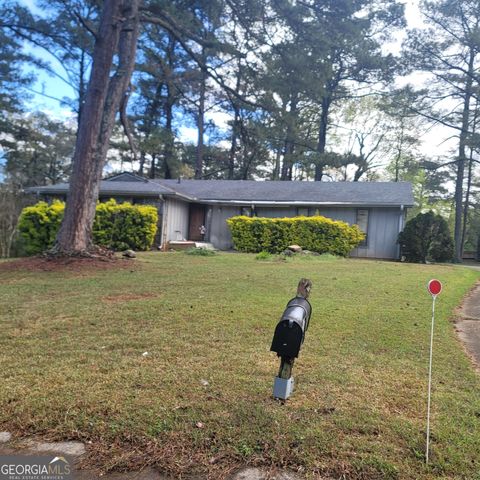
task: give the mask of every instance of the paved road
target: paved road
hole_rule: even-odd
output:
[[[468,352],[472,357],[476,364],[480,369],[480,282],[470,293],[464,302],[460,309],[460,317],[457,321],[457,328],[460,339],[463,341]]]

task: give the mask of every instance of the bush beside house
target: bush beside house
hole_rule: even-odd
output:
[[[156,207],[145,205],[133,205],[127,202],[118,204],[113,199],[107,202],[97,204],[95,220],[93,226],[93,238],[95,244],[117,251],[126,249],[147,250],[152,246],[157,229],[158,213]],[[65,204],[59,201],[55,201],[51,204],[40,202],[23,210],[19,218],[18,229],[23,240],[26,253],[32,255],[40,253],[52,247],[63,217]]]
[[[26,207],[21,212],[18,222],[18,229],[22,242],[22,247],[27,255],[32,255],[40,253],[52,247],[62,220],[65,206],[63,202],[55,201],[50,205],[45,202],[41,201],[34,205]]]
[[[118,204],[113,199],[106,202],[97,204],[95,220],[93,226],[93,231],[94,243],[117,251],[129,248],[135,250],[140,250],[144,251],[150,249],[153,243],[157,229],[158,217],[158,212],[156,207],[147,205],[133,205],[127,202]]]
[[[444,262],[452,260],[454,250],[452,237],[447,223],[444,218],[436,214],[432,210],[428,212],[419,214],[407,222],[405,226],[404,231],[400,233],[398,241],[401,247],[401,252],[407,261],[421,263],[425,263],[429,260],[439,262]]]
[[[231,231],[234,245],[237,250],[244,252],[258,253],[263,251],[276,254],[281,252],[292,244],[296,244],[307,250],[320,253],[329,253],[334,255],[345,256],[363,240],[364,235],[357,225],[350,225],[344,222],[332,220],[322,216],[281,218],[270,218],[238,216],[226,220]]]

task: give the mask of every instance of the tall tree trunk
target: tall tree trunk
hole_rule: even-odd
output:
[[[234,112],[234,117],[232,127],[231,147],[230,148],[228,163],[228,179],[233,181],[234,177],[235,163],[235,159],[237,147],[237,142],[239,126],[240,118],[240,110],[237,99],[233,99],[233,101],[231,101]],[[235,92],[240,95],[241,77],[242,72],[241,69],[241,60],[239,57],[237,67],[237,75],[236,79]]]
[[[233,106],[234,110],[234,118],[232,126],[232,130],[231,145],[229,153],[228,164],[228,179],[233,181],[235,170],[235,160],[237,148],[238,127],[240,122],[239,109],[235,103]]]
[[[85,79],[84,81],[86,67],[85,56],[85,52],[82,50],[79,67],[79,97],[77,121],[77,134],[79,128],[83,107],[86,92],[85,91]]]
[[[274,169],[272,175],[272,180],[279,180],[280,168],[281,150],[282,152],[281,146],[278,146],[276,153],[274,165]]]
[[[466,240],[466,231],[467,231],[470,202],[471,191],[473,179],[474,155],[474,148],[470,145],[470,152],[468,162],[467,184],[467,188],[465,198],[463,217],[462,237],[461,241],[462,247],[462,254],[463,252]],[[472,135],[476,135],[477,127],[478,117],[480,113],[479,108],[479,100],[477,99],[474,110],[474,115],[471,129]]]
[[[362,176],[365,172],[362,168],[363,167],[358,167],[355,172],[354,175],[353,182],[358,182]]]
[[[140,156],[138,172],[139,175],[143,175],[145,162],[146,158],[146,152],[143,150],[140,151]]]
[[[150,179],[154,179],[156,176],[156,155],[154,154],[152,154],[152,158],[150,167],[149,176]]]
[[[297,97],[298,96],[294,95],[290,102],[290,110],[287,116],[288,121],[285,144],[284,158],[282,167],[281,172],[280,179],[284,181],[292,179],[292,170],[293,156],[295,149],[295,131],[296,123],[298,119],[297,114]]]
[[[166,85],[167,95],[165,102],[164,112],[165,116],[165,128],[167,135],[165,146],[165,178],[168,179],[172,178],[172,161],[174,154],[174,143],[173,120],[173,109],[176,99],[175,92],[176,94],[176,87],[172,79],[172,73],[175,67],[174,62],[174,55],[176,42],[170,35],[167,53],[167,60],[168,72]]]
[[[474,67],[475,53],[473,49],[470,49],[468,72],[466,76],[465,89],[465,93],[462,116],[462,126],[459,138],[459,152],[457,164],[457,173],[455,187],[455,221],[454,232],[455,250],[454,261],[458,263],[462,262],[463,251],[462,240],[463,194],[463,188],[465,168],[466,158],[466,146],[468,138],[470,114],[470,106],[472,94],[472,85],[474,73]]]
[[[285,147],[284,151],[283,162],[281,170],[280,180],[285,181],[289,180],[289,174],[291,171],[291,165],[295,147],[294,142],[288,136],[285,142]]]
[[[139,20],[138,9],[140,0],[133,0],[122,2],[115,0],[105,0],[94,49],[92,69],[80,122],[73,161],[73,167],[64,218],[58,234],[55,249],[58,253],[71,254],[80,254],[88,252],[93,246],[92,229],[102,172],[109,145],[109,141],[117,113],[128,87],[135,62],[136,46],[139,28]],[[118,65],[114,76],[110,77],[113,60],[118,48]]]
[[[144,124],[144,128],[145,136],[144,140],[147,141],[152,133],[156,125],[157,118],[158,112],[160,106],[160,102],[162,91],[164,84],[163,82],[159,82],[156,87],[155,94],[152,100],[147,109],[146,119]],[[140,163],[139,172],[142,176],[145,167],[146,153],[148,152],[142,151],[140,158]],[[149,176],[151,178],[155,178],[155,163],[154,159],[152,159],[152,164],[150,165]],[[152,158],[153,158],[154,154],[152,154]]]
[[[464,205],[463,216],[462,236],[461,240],[462,250],[462,255],[464,249],[466,238],[466,233],[468,222],[468,216],[470,204],[470,200],[473,172],[473,148],[470,148],[470,153],[468,165],[467,182],[467,186]]]
[[[206,83],[206,75],[202,68],[200,82],[200,84],[198,111],[197,125],[198,131],[198,137],[196,153],[195,172],[195,179],[202,179],[203,167],[203,161],[204,139],[204,125],[205,105]],[[205,54],[203,49],[202,56],[202,61],[206,60],[205,59]]]
[[[329,111],[331,103],[330,97],[324,97],[322,100],[322,106],[320,119],[319,132],[319,137],[317,147],[317,152],[321,157],[325,153]],[[323,176],[323,170],[324,166],[323,162],[320,158],[315,166],[315,181],[321,181]]]
[[[168,96],[166,100],[165,109],[165,128],[167,136],[165,146],[165,154],[164,158],[165,164],[165,178],[168,179],[172,178],[171,164],[174,153],[174,146],[173,121],[173,103],[171,100],[170,92],[170,88],[167,88]]]
[[[400,164],[403,152],[403,148],[405,132],[405,120],[403,116],[400,119],[401,123],[400,128],[400,136],[397,143],[396,150],[397,150],[394,162],[394,171],[395,177],[394,181],[399,183],[400,175]]]

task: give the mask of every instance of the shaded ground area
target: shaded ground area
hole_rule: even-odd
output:
[[[61,257],[57,258],[39,257],[31,257],[0,262],[0,272],[19,272],[23,271],[36,272],[91,272],[97,270],[104,270],[122,268],[129,268],[135,266],[131,259],[126,259],[118,256],[113,258],[105,257]]]
[[[475,270],[435,265],[408,265],[391,262],[325,259],[314,257],[259,261],[253,255],[229,254],[206,257],[152,252],[126,263],[130,268],[86,269],[80,276],[75,268],[46,271],[23,268],[0,270],[0,370],[3,376],[0,391],[0,429],[13,433],[15,439],[36,436],[49,441],[77,440],[88,447],[81,464],[88,470],[119,473],[149,467],[173,476],[200,475],[214,479],[227,478],[245,466],[337,478],[387,479],[476,478],[480,459],[480,380],[457,340],[450,319],[455,308],[480,275]],[[295,365],[296,392],[284,406],[271,398],[273,380],[279,360],[269,351],[274,327],[301,277],[311,278],[313,315],[301,354]],[[431,302],[425,286],[432,276],[441,279],[445,288],[437,304],[431,462],[429,469],[424,464],[425,421]]]
[[[472,358],[478,368],[480,368],[480,284],[478,284],[465,299],[459,311],[460,315],[456,322],[458,335],[464,344],[467,351]]]

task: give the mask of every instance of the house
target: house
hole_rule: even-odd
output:
[[[365,241],[352,252],[350,256],[389,259],[399,259],[398,233],[403,229],[407,208],[412,207],[414,203],[411,184],[402,182],[326,182],[215,180],[182,180],[146,179],[131,173],[122,173],[101,181],[99,197],[101,201],[114,198],[118,201],[129,201],[133,203],[146,203],[156,205],[160,215],[157,243],[165,247],[168,242],[186,240],[210,242],[215,247],[221,250],[232,249],[232,239],[225,220],[239,214],[269,217],[291,217],[301,215],[310,216],[316,214],[358,225],[366,234]],[[53,186],[33,187],[27,190],[44,198],[65,198],[68,192],[68,184],[58,184]]]

